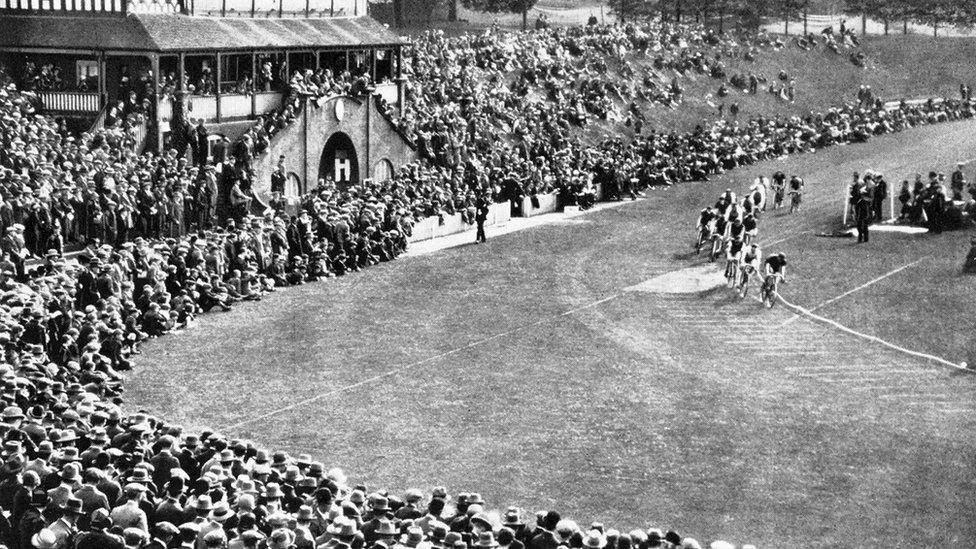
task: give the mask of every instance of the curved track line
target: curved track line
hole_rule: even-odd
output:
[[[387,377],[393,376],[420,365],[450,356],[525,329],[535,326],[594,307],[617,298],[622,294],[619,293],[563,312],[492,336],[475,341],[463,346],[410,363],[406,364],[342,387],[336,388],[251,418],[225,426],[219,429],[225,431],[235,429],[267,419],[312,403],[329,396],[345,392]]]

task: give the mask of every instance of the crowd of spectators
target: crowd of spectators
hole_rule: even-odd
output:
[[[399,169],[388,182],[366,182],[343,189],[323,179],[301,201],[294,216],[284,212],[279,189],[269,211],[254,213],[248,163],[255,153],[248,139],[265,148],[282,124],[275,118],[260,119],[242,147],[222,141],[211,162],[191,162],[176,151],[136,154],[123,133],[110,129],[76,135],[38,113],[30,97],[6,86],[0,91],[0,320],[3,448],[0,475],[0,540],[13,549],[77,547],[325,547],[337,549],[449,548],[610,549],[695,548],[698,542],[655,529],[620,532],[595,523],[583,528],[552,511],[539,513],[529,526],[518,508],[491,516],[479,494],[459,494],[452,505],[444,489],[396,494],[347,483],[343,474],[303,455],[291,456],[211,432],[193,433],[143,413],[123,414],[121,380],[141,342],[190,324],[200,313],[260,298],[276,288],[337,276],[395,258],[405,250],[413,220],[456,213],[469,218],[487,201],[521,202],[522,196],[559,191],[566,203],[593,204],[597,184],[611,197],[635,196],[647,187],[702,179],[741,165],[974,114],[970,101],[950,100],[913,105],[850,104],[803,117],[719,121],[691,132],[638,131],[634,139],[609,138],[588,147],[572,131],[592,116],[640,119],[634,100],[677,104],[681,93],[677,78],[633,70],[625,83],[603,75],[608,57],[622,64],[635,54],[653,56],[655,71],[696,71],[723,77],[722,51],[745,55],[773,42],[757,37],[736,42],[692,26],[637,27],[632,25],[469,35],[453,38],[430,32],[419,39],[407,64],[410,81],[407,112],[393,113],[402,132],[416,140],[422,161]],[[305,71],[290,78],[295,109],[333,93],[351,93],[355,79]],[[65,260],[66,248],[81,248],[77,261]]]

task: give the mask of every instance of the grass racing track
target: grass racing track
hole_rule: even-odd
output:
[[[203,317],[201,327],[150,343],[127,382],[129,403],[191,428],[210,427],[293,453],[307,452],[374,488],[447,487],[481,492],[493,508],[515,503],[532,510],[554,508],[583,523],[597,519],[619,528],[662,526],[705,540],[719,537],[766,546],[877,546],[896,543],[969,547],[976,544],[976,377],[901,354],[793,315],[782,306],[769,311],[722,288],[691,296],[621,291],[652,277],[703,263],[689,253],[696,212],[728,186],[741,190],[757,173],[798,172],[809,182],[801,215],[768,212],[759,229],[767,250],[789,253],[791,283],[781,288],[787,299],[810,308],[918,259],[914,265],[816,311],[855,329],[958,361],[971,351],[976,315],[970,306],[976,281],[958,275],[970,235],[956,232],[935,237],[876,234],[866,247],[847,239],[819,238],[814,233],[833,229],[840,214],[839,191],[854,170],[881,169],[897,182],[911,172],[953,168],[954,161],[976,155],[976,121],[926,128],[739,170],[713,180],[653,192],[647,200],[490,240],[487,245],[460,247],[379,266],[341,279],[280,291],[261,302]]]

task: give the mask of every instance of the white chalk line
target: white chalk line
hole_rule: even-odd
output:
[[[384,378],[394,376],[415,367],[447,357],[529,328],[597,306],[617,298],[622,294],[618,293],[613,295],[519,327],[478,340],[454,349],[410,363],[403,365],[348,385],[327,391],[291,404],[239,422],[225,426],[221,430],[228,431],[261,421],[307,405],[332,395],[343,393]]]
[[[958,364],[937,356],[905,348],[877,337],[851,329],[831,319],[824,317],[804,308],[787,301],[777,292],[774,296],[785,306],[791,309],[797,314],[808,317],[813,320],[830,326],[838,330],[861,339],[873,342],[904,354],[950,367],[954,370],[967,373],[976,374],[976,370],[970,370]],[[760,287],[762,283],[754,278],[749,281]],[[762,300],[755,294],[751,294],[751,298],[762,303]],[[902,268],[907,268],[910,264]]]
[[[930,354],[912,350],[889,342],[878,337],[856,331],[837,322],[817,314],[809,310],[789,302],[777,293],[776,297],[785,306],[800,314],[818,322],[826,324],[836,329],[855,337],[881,345],[904,354],[925,360],[934,362],[961,372],[976,373],[976,371],[970,370],[943,358]]]
[[[808,310],[813,312],[823,308],[844,298],[898,273],[917,264],[926,258],[922,257],[914,261],[888,272],[861,285],[823,302]],[[785,327],[797,319],[800,315],[795,315],[780,325],[780,327]]]

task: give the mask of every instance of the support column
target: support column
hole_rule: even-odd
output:
[[[155,151],[160,153],[163,149],[163,128],[160,105],[163,100],[160,91],[160,85],[163,80],[160,70],[160,62],[158,54],[151,54],[150,59],[153,74],[154,98],[154,103],[155,115],[154,113],[155,126],[154,130],[155,134]]]
[[[185,75],[185,53],[181,52],[178,56],[177,70],[176,91],[185,91],[184,81]]]
[[[221,72],[221,54],[218,50],[216,54],[216,66],[214,71],[215,77],[215,95],[216,117],[217,123],[221,122]]]
[[[107,94],[106,67],[106,56],[104,51],[99,53],[98,60],[98,83],[100,103],[100,107],[105,107],[108,101]]]
[[[405,91],[406,79],[403,74],[402,59],[402,46],[395,49],[395,57],[394,61],[396,64],[395,70],[397,87],[397,107],[399,116],[403,116],[405,108]]]
[[[252,52],[252,71],[251,73],[253,88],[251,95],[251,117],[252,119],[256,117],[257,104],[256,96],[258,89],[257,79],[258,75],[257,69],[256,52]]]

